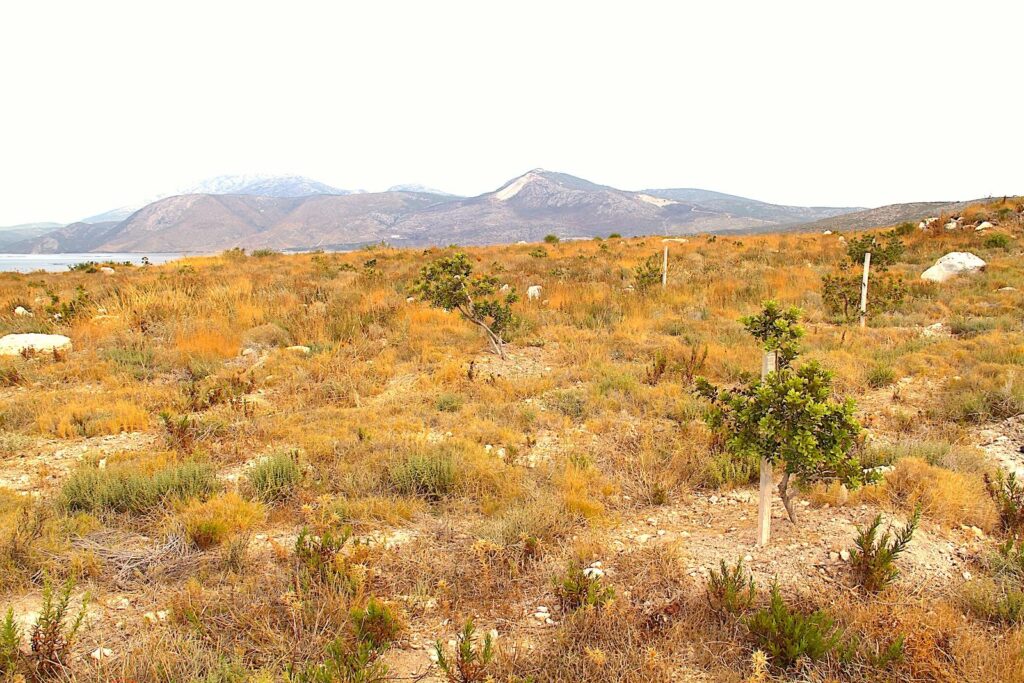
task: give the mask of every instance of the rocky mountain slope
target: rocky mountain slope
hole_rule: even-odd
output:
[[[474,197],[459,197],[413,185],[397,186],[382,193],[353,193],[297,176],[272,177],[232,176],[212,179],[196,187],[195,191],[159,199],[121,219],[75,224],[5,246],[11,252],[122,251],[210,252],[233,247],[287,249],[343,249],[383,241],[398,245],[486,244],[538,240],[551,233],[568,240],[618,233],[622,235],[682,235],[706,232],[756,232],[777,229],[855,229],[919,218],[957,205],[934,203],[899,205],[868,210],[846,207],[804,207],[777,205],[728,194],[685,188],[626,191],[557,172],[535,169],[509,181],[496,190]]]
[[[918,202],[888,205],[825,218],[798,226],[806,230],[827,229],[835,231],[846,230],[858,230],[894,224],[906,221],[915,221],[944,213],[957,213],[969,205],[983,200],[975,199],[970,201],[952,202]]]

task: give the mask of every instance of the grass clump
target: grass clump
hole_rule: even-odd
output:
[[[457,470],[453,459],[445,453],[437,452],[428,452],[424,453],[414,453],[392,464],[387,473],[388,484],[401,495],[418,497],[434,502],[440,501],[455,491],[457,480]]]
[[[204,550],[221,544],[242,533],[250,530],[264,518],[264,510],[261,504],[243,499],[234,492],[215,496],[205,501],[192,500],[179,514],[187,539],[196,547]]]
[[[997,507],[1001,528],[1008,532],[1017,532],[1024,531],[1024,486],[1017,481],[1016,473],[1004,474],[1002,470],[998,470],[994,478],[986,472],[984,479],[986,490]]]
[[[302,470],[298,460],[298,453],[294,451],[274,454],[259,461],[249,467],[245,474],[246,488],[253,498],[266,503],[276,503],[290,498],[300,484],[302,477]]]
[[[930,465],[922,459],[912,457],[899,460],[892,471],[887,474],[884,485],[865,492],[868,498],[880,491],[884,491],[893,503],[905,510],[912,511],[919,507],[923,515],[950,526],[971,525],[990,531],[998,524],[998,517],[995,507],[986,492],[981,477],[973,476]]]
[[[103,469],[88,467],[80,468],[67,479],[62,488],[60,498],[63,507],[70,512],[102,512],[106,511],[136,513],[148,512],[166,501],[194,497],[204,498],[219,489],[220,485],[211,466],[194,462],[185,462],[164,467],[155,471],[148,471],[135,464],[116,464]]]
[[[405,629],[405,625],[399,613],[393,608],[372,596],[363,607],[353,608],[350,612],[350,619],[357,640],[362,643],[366,643],[375,650],[382,650],[388,647],[401,633]]]

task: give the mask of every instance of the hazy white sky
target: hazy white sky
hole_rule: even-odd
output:
[[[245,2],[177,0],[173,2],[37,1],[0,3],[0,225],[39,220],[69,221],[225,173],[298,173],[344,188],[380,189],[412,181],[463,194],[478,194],[538,165],[626,189],[653,187],[701,187],[789,204],[863,205],[1024,192],[1024,134],[1021,129],[1024,2],[821,2],[615,2],[464,2]]]

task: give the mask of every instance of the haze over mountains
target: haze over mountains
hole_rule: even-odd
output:
[[[177,194],[158,198],[142,207],[122,207],[67,225],[49,229],[39,226],[17,233],[18,239],[4,240],[0,230],[0,248],[15,253],[104,252],[211,252],[233,247],[284,249],[344,249],[384,241],[399,246],[496,243],[539,240],[551,233],[564,239],[585,238],[617,232],[623,235],[683,235],[707,232],[750,232],[826,223],[841,216],[857,217],[860,207],[788,207],[706,190],[677,188],[625,191],[565,174],[536,168],[487,193],[474,197],[461,197],[418,185],[398,185],[378,194],[340,189],[300,176],[223,176],[206,181]],[[902,220],[933,212],[943,203],[915,205],[909,213],[892,210],[883,215]],[[868,227],[851,218],[843,227]],[[872,220],[870,213],[859,222]]]

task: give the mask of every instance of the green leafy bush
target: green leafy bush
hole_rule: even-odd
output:
[[[646,293],[661,282],[662,274],[662,266],[659,256],[656,254],[649,257],[635,267],[633,271],[633,285],[636,291],[640,293]]]
[[[994,233],[989,235],[984,239],[983,244],[984,247],[992,249],[1009,249],[1012,244],[1012,240],[1009,235],[1002,233]]]
[[[350,611],[350,618],[357,641],[369,644],[374,650],[381,651],[387,648],[398,636],[404,628],[402,620],[394,610],[385,603],[371,596],[364,607],[354,608]]]
[[[871,252],[871,265],[875,270],[886,271],[888,267],[897,263],[904,253],[904,246],[897,232],[891,231],[886,233],[876,234],[865,234],[858,238],[850,239],[847,246],[847,254],[851,262],[856,265],[863,264],[865,253]]]

